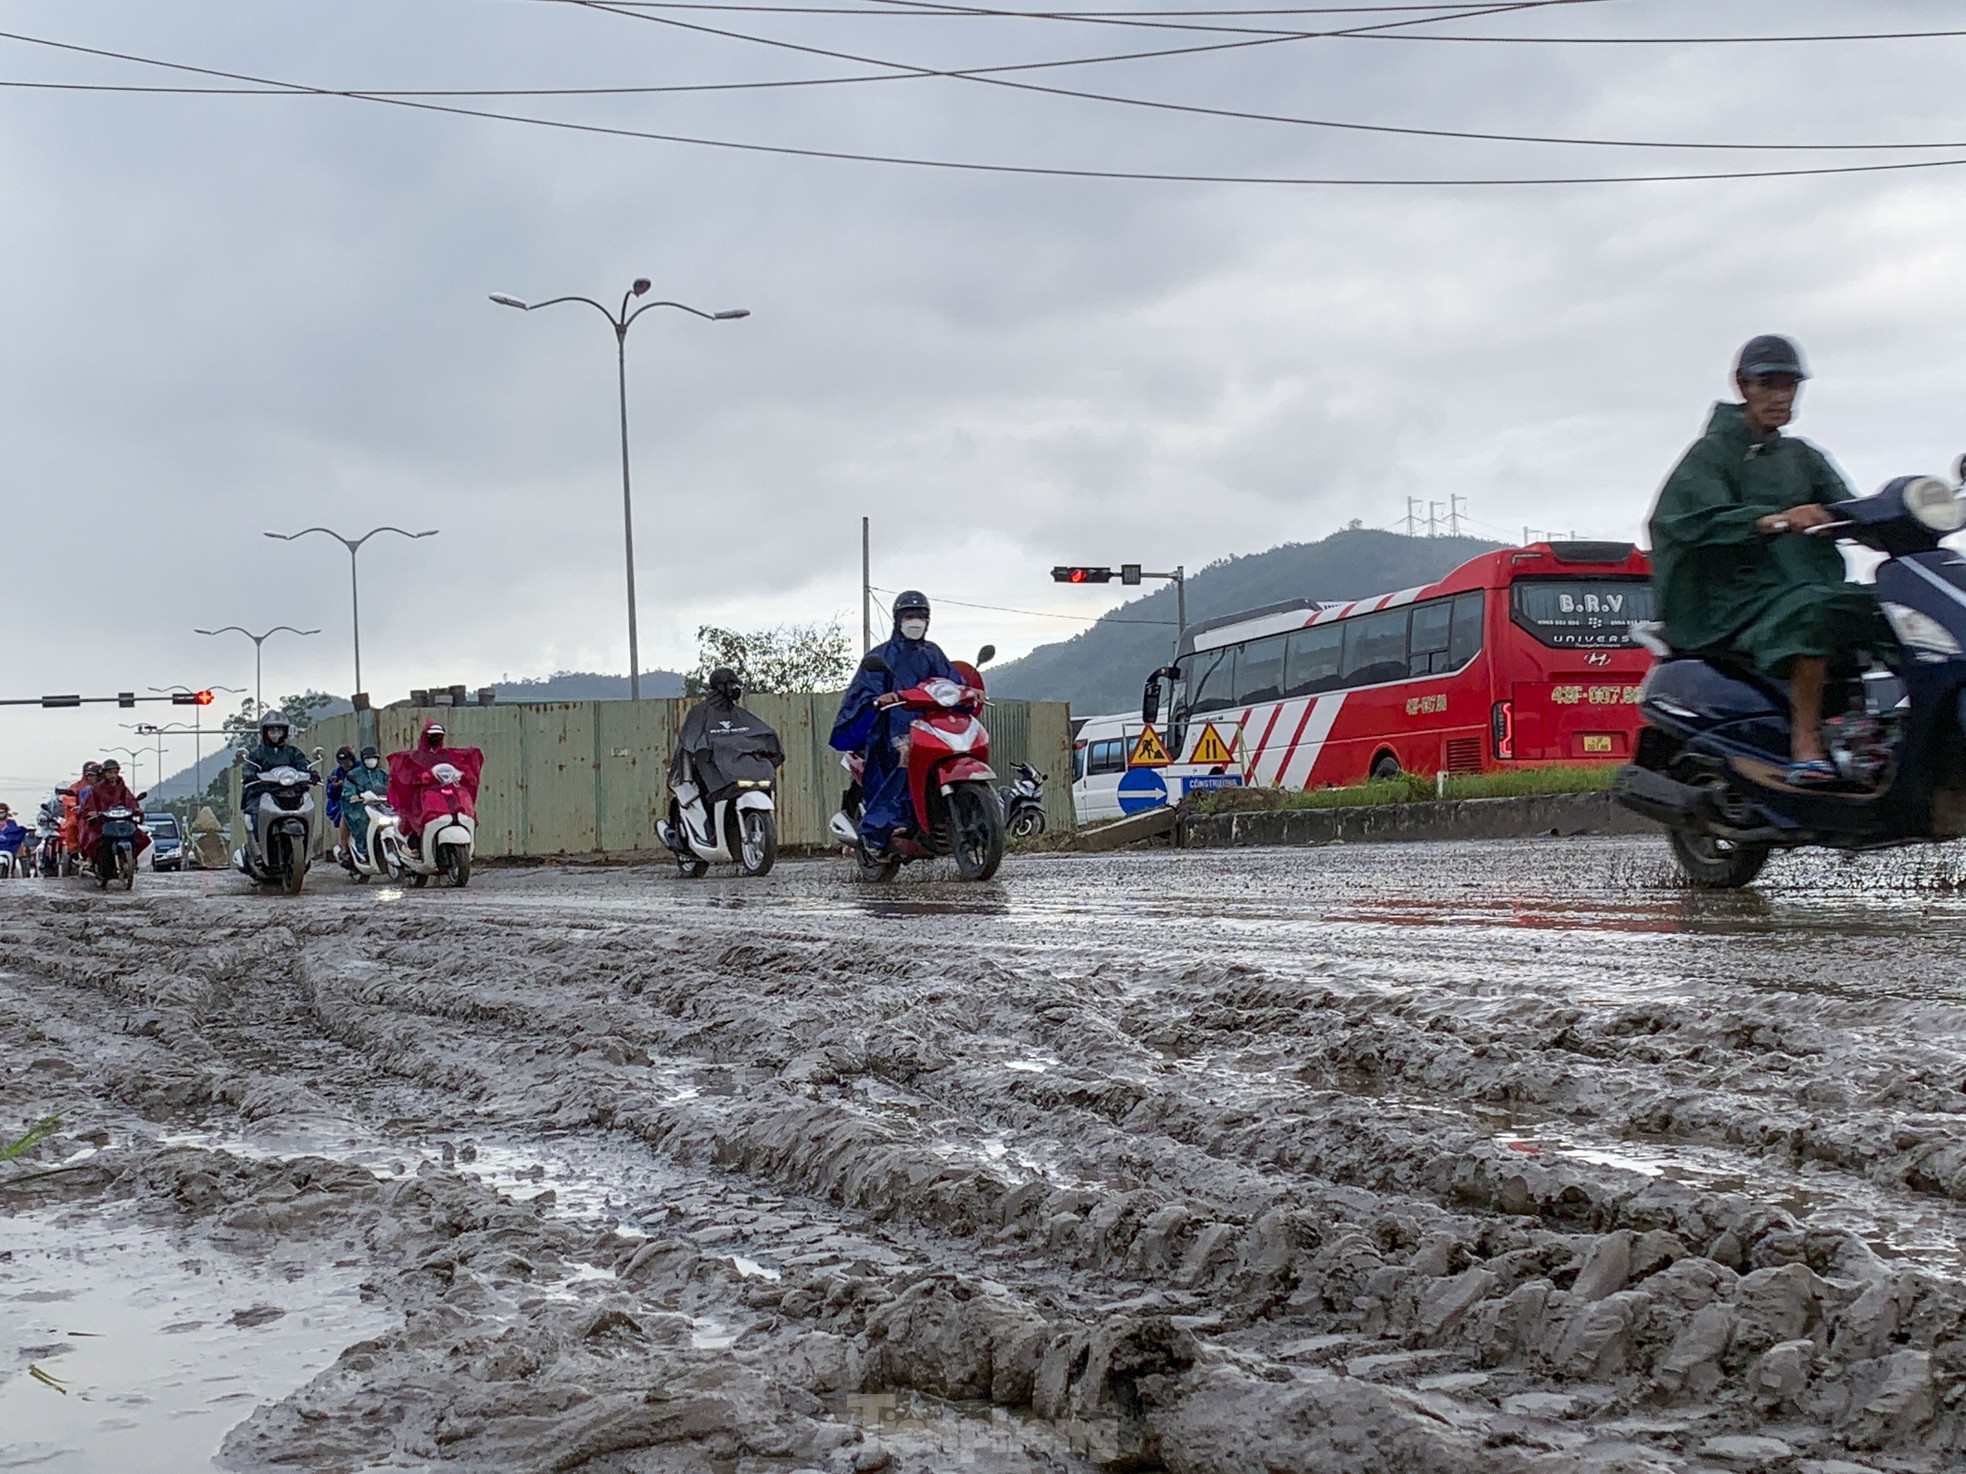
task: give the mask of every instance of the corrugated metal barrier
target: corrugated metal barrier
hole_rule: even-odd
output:
[[[666,770],[688,699],[421,708],[399,706],[369,713],[375,744],[385,753],[409,747],[426,717],[442,722],[452,743],[483,748],[486,757],[478,802],[478,853],[494,857],[623,854],[660,848],[652,828],[667,806]],[[825,823],[837,807],[846,777],[827,741],[838,696],[755,694],[744,703],[778,731],[787,755],[777,800],[780,843],[792,849],[829,846]],[[991,762],[1001,781],[1009,783],[1014,763],[1024,760],[1051,776],[1046,785],[1047,822],[1054,831],[1072,828],[1070,712],[1063,702],[993,701],[983,716],[992,737]],[[302,743],[331,755],[339,745],[364,746],[356,714],[344,714],[311,727]]]

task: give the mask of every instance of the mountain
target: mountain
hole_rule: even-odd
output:
[[[1289,544],[1212,564],[1187,578],[1187,615],[1191,624],[1296,598],[1345,602],[1434,582],[1468,559],[1501,545],[1469,537],[1418,538],[1377,530],[1347,528],[1317,542]],[[1086,631],[1063,642],[1042,646],[987,673],[992,694],[1010,698],[1069,701],[1076,716],[1137,709],[1146,674],[1170,659],[1175,632],[1177,595],[1170,584],[1110,612]]]
[[[544,677],[498,682],[496,688],[498,702],[507,704],[630,699],[630,685],[627,675],[562,671]],[[681,674],[663,670],[643,672],[641,682],[643,699],[678,697],[684,694],[684,679]]]

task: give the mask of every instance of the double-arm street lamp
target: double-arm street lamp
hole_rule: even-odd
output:
[[[748,308],[708,312],[673,301],[647,302],[629,312],[629,302],[646,294],[652,284],[647,278],[637,278],[624,296],[619,312],[611,312],[599,302],[583,296],[563,296],[532,304],[503,292],[492,294],[490,300],[499,305],[527,311],[570,302],[585,303],[606,317],[617,336],[620,429],[631,700],[639,700],[639,657],[637,627],[625,358],[625,344],[629,328],[642,313],[654,307],[669,307],[709,321],[728,321],[749,317]]]
[[[132,787],[140,787],[140,771],[138,764],[141,758],[149,755],[148,749],[134,749],[126,747],[107,747],[102,750],[106,753],[120,752],[131,758],[132,772]]]
[[[255,698],[256,716],[263,716],[266,709],[263,698],[262,663],[263,643],[273,635],[282,632],[290,632],[300,636],[310,636],[320,633],[319,629],[301,630],[291,626],[281,625],[273,627],[265,632],[256,634],[240,626],[230,625],[211,630],[197,628],[194,632],[204,636],[214,636],[229,632],[238,632],[250,639],[255,645]]]
[[[437,529],[414,532],[392,526],[377,527],[358,537],[352,539],[329,528],[316,526],[291,534],[265,532],[264,536],[277,540],[292,541],[314,533],[325,534],[341,542],[348,552],[351,560],[351,581],[354,670],[354,685],[350,700],[363,691],[360,660],[359,617],[359,584],[357,570],[357,555],[362,546],[371,538],[381,533],[392,533],[414,540],[437,535]]]

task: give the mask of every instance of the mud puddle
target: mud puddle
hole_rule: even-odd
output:
[[[191,1470],[209,1467],[227,1432],[261,1405],[285,1397],[333,1362],[343,1347],[387,1329],[397,1317],[362,1294],[356,1269],[307,1262],[305,1246],[291,1246],[292,1260],[249,1261],[186,1243],[167,1230],[144,1224],[124,1205],[87,1211],[41,1210],[0,1219],[0,1468],[99,1474],[107,1470]]]
[[[975,1471],[979,1474],[1021,1474],[1025,1471],[1055,1471],[1059,1474],[1089,1474],[1093,1467],[1079,1458],[1064,1440],[1041,1421],[981,1402],[955,1403],[909,1391],[847,1394],[829,1400],[829,1410],[909,1467],[925,1466],[937,1470]]]

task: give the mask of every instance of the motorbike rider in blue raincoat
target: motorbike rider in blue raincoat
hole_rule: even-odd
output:
[[[866,762],[862,783],[865,798],[859,832],[868,849],[877,856],[885,851],[894,829],[908,821],[913,813],[902,750],[914,717],[897,706],[900,692],[933,678],[957,679],[954,668],[940,647],[927,639],[930,605],[924,594],[912,590],[901,593],[893,604],[894,632],[891,638],[868,653],[881,656],[886,670],[859,670],[843,697],[829,741],[834,750],[863,753]]]

